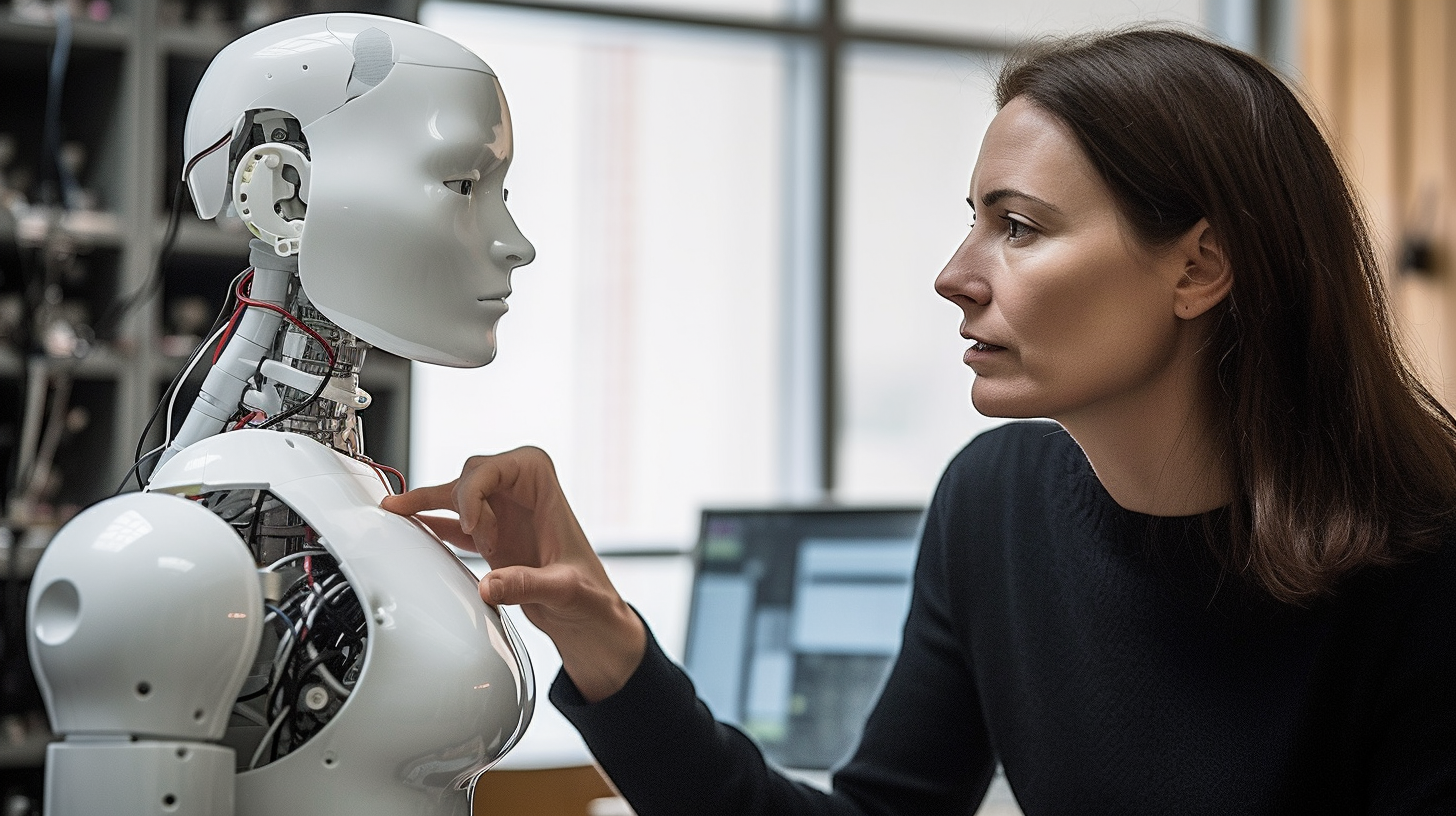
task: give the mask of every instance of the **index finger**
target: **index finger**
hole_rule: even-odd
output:
[[[402,515],[410,515],[429,510],[445,510],[458,511],[454,501],[455,482],[416,488],[404,493],[385,497],[380,506],[387,511]]]

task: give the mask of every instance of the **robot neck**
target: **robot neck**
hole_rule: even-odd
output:
[[[362,422],[355,412],[369,405],[371,397],[358,386],[358,375],[369,346],[335,324],[313,306],[299,282],[296,256],[282,257],[255,240],[251,260],[256,281],[261,274],[275,283],[284,282],[286,295],[283,305],[289,316],[279,321],[270,345],[259,363],[253,385],[242,393],[239,409],[245,420],[238,423],[241,427],[262,427],[302,434],[350,455],[364,454]]]
[[[224,337],[222,347],[182,425],[158,461],[158,468],[185,447],[218,433],[252,427],[282,430],[305,435],[347,454],[361,457],[364,452],[362,423],[355,412],[370,405],[370,396],[358,387],[358,374],[368,346],[329,320],[311,304],[299,281],[296,257],[279,257],[267,243],[255,239],[251,245],[251,274],[238,286],[239,306]]]

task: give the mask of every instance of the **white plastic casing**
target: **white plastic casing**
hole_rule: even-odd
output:
[[[254,565],[238,535],[217,516],[185,499],[164,495],[126,494],[97,503],[74,518],[56,534],[36,568],[28,601],[29,651],[54,732],[66,736],[130,736],[203,741],[220,739],[226,729],[232,704],[252,664],[260,640],[262,605]]]
[[[229,136],[247,111],[272,109],[288,112],[305,127],[343,106],[350,97],[350,79],[355,67],[353,40],[367,29],[382,29],[391,37],[394,62],[493,73],[481,59],[467,49],[429,29],[405,21],[360,14],[307,15],[276,23],[245,35],[225,47],[205,73],[192,100],[184,133],[184,155],[189,162],[222,138]],[[201,160],[187,179],[199,216],[206,220],[218,216],[226,202],[228,151],[225,147]]]
[[[534,689],[529,660],[508,618],[480,600],[476,577],[420,522],[386,512],[378,506],[387,490],[372,468],[302,436],[274,431],[241,430],[208,438],[187,448],[152,476],[150,490],[192,494],[225,489],[264,488],[294,509],[320,535],[320,542],[335,556],[366,611],[369,637],[363,670],[349,698],[325,728],[287,756],[237,777],[237,814],[249,816],[304,812],[318,816],[356,816],[360,814],[468,814],[467,786],[520,739],[534,708]]]
[[[536,253],[506,209],[503,184],[514,151],[509,111],[494,73],[482,60],[441,34],[411,23],[366,15],[336,14],[302,17],[272,25],[239,39],[219,53],[202,78],[190,107],[184,138],[190,188],[201,218],[217,218],[227,200],[229,147],[206,151],[229,138],[249,111],[276,109],[298,120],[309,149],[310,175],[307,212],[296,240],[286,235],[285,251],[297,250],[301,283],[315,306],[343,329],[382,349],[414,360],[457,367],[482,366],[495,357],[495,324],[505,312],[512,268],[530,263]],[[252,209],[266,214],[270,201]]]
[[[233,816],[235,802],[233,780],[235,757],[233,749],[213,745],[163,741],[131,742],[68,741],[49,744],[47,754],[45,803],[46,813],[61,816],[101,814],[121,816]]]

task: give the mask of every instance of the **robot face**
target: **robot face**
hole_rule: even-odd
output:
[[[511,270],[534,259],[534,248],[518,229],[506,208],[503,183],[513,155],[509,112],[499,84],[490,73],[456,68],[398,63],[378,86],[304,128],[312,155],[312,181],[299,264],[301,283],[315,306],[343,328],[375,346],[408,358],[448,366],[473,367],[489,363],[496,352],[495,325],[507,309]]]

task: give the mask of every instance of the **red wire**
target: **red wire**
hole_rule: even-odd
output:
[[[401,492],[407,492],[408,488],[404,477],[400,471],[387,465],[374,462],[370,462],[375,468],[394,475],[399,481],[401,488]]]
[[[361,454],[354,454],[354,458],[368,465],[375,470],[377,475],[390,493],[394,493],[394,486],[389,480],[387,474],[393,474],[399,481],[402,493],[408,490],[404,477],[401,472],[389,466],[374,461],[368,457]]]
[[[239,420],[232,429],[236,430],[244,428],[248,423],[258,419],[266,419],[266,414],[259,410],[254,410]]]
[[[336,355],[328,341],[290,312],[283,308],[274,304],[263,301],[253,299],[244,292],[244,285],[250,282],[251,275],[239,282],[236,293],[240,303],[246,306],[260,307],[278,313],[319,343],[327,354],[329,365],[333,366],[336,360]]]
[[[225,330],[214,350],[212,363],[216,364],[224,347],[226,346],[231,336],[237,321],[246,308],[244,304],[239,304],[233,313]]]

